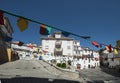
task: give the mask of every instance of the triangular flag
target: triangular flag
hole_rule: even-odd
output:
[[[47,26],[43,25],[41,25],[40,28],[40,34],[43,35],[49,35],[51,31],[51,28]]]
[[[47,53],[47,51],[43,50],[43,53]]]
[[[62,34],[67,37],[71,34],[68,32],[62,31]]]
[[[28,20],[22,18],[18,18],[17,22],[18,28],[19,26],[20,31],[23,31],[27,29],[28,27]]]
[[[112,52],[112,47],[110,43],[109,47],[107,44],[106,49],[108,52]]]
[[[112,48],[111,44],[107,47],[109,47],[109,52],[112,52]]]
[[[4,23],[3,12],[0,11],[0,24],[3,25],[4,25]]]
[[[33,49],[33,46],[31,45],[28,46],[32,49]]]
[[[20,41],[19,40],[18,46],[22,46],[24,43]]]
[[[114,49],[114,54],[116,54],[117,56],[118,53],[117,49]]]
[[[36,52],[39,52],[39,50],[40,49],[36,48]]]
[[[93,41],[92,44],[93,45],[96,47],[99,47],[99,44],[97,42]]]

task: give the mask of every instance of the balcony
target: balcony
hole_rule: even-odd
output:
[[[55,48],[61,48],[61,46],[62,42],[60,41],[56,41],[55,46]]]
[[[63,49],[62,48],[58,49],[55,48],[54,50],[54,54],[57,56],[58,56],[62,55],[63,51]]]

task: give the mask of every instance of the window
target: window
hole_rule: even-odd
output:
[[[67,49],[71,49],[71,47],[69,46],[67,46]]]
[[[58,48],[61,48],[61,45],[57,45],[54,47]]]
[[[71,54],[72,53],[68,53],[69,57]]]
[[[84,59],[84,63],[85,65],[85,61]]]
[[[45,46],[46,51],[48,48],[49,50],[49,46]]]

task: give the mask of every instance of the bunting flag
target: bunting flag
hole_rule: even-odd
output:
[[[18,46],[22,46],[24,43],[20,41],[19,40]]]
[[[44,54],[48,52],[48,51],[43,50],[43,52]]]
[[[51,31],[51,28],[47,26],[43,25],[41,25],[40,28],[40,34],[43,35],[49,35]]]
[[[31,45],[28,46],[32,49],[33,49],[33,46]]]
[[[62,34],[67,37],[71,34],[68,32],[62,31]]]
[[[109,47],[109,52],[112,52],[112,48],[111,44],[107,47]]]
[[[40,27],[40,31],[39,31],[41,35],[49,35],[51,31],[51,28],[62,31],[62,34],[66,36],[69,36],[71,34],[75,36],[80,37],[84,39],[88,39],[91,37],[87,36],[82,36],[69,32],[63,30],[55,27],[53,27],[49,25],[36,21],[22,16],[11,13],[4,10],[0,9],[0,24],[3,25],[4,25],[4,18],[3,13],[5,13],[13,16],[18,17],[17,24],[21,32],[22,31],[23,31],[27,29],[28,27],[28,21],[30,21],[38,24],[42,24]],[[110,51],[108,52],[112,52],[112,46],[111,45],[107,46],[104,44],[101,44],[107,47],[106,48]],[[99,46],[98,42],[92,41],[92,43],[95,47],[99,47]],[[117,43],[116,47],[119,49],[120,49],[120,40],[118,40]],[[10,39],[6,39],[6,41],[9,41],[13,38],[8,38]],[[33,48],[33,46],[29,46],[32,48]],[[100,47],[102,47],[101,45]]]
[[[93,45],[96,47],[99,47],[99,44],[97,42],[93,41],[92,44]]]
[[[118,53],[117,49],[115,49],[113,50],[115,55],[119,54]]]
[[[109,47],[107,44],[106,49],[108,52],[112,52],[112,47],[110,43]]]
[[[18,26],[21,32],[27,29],[28,27],[28,20],[22,18],[18,18],[17,23]]]
[[[3,25],[4,25],[4,23],[3,12],[0,11],[0,24]]]
[[[36,52],[39,52],[39,50],[40,49],[36,48]]]

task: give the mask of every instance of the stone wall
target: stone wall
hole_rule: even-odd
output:
[[[2,37],[0,33],[0,64],[7,62],[8,62],[8,58],[6,46],[5,42]]]

